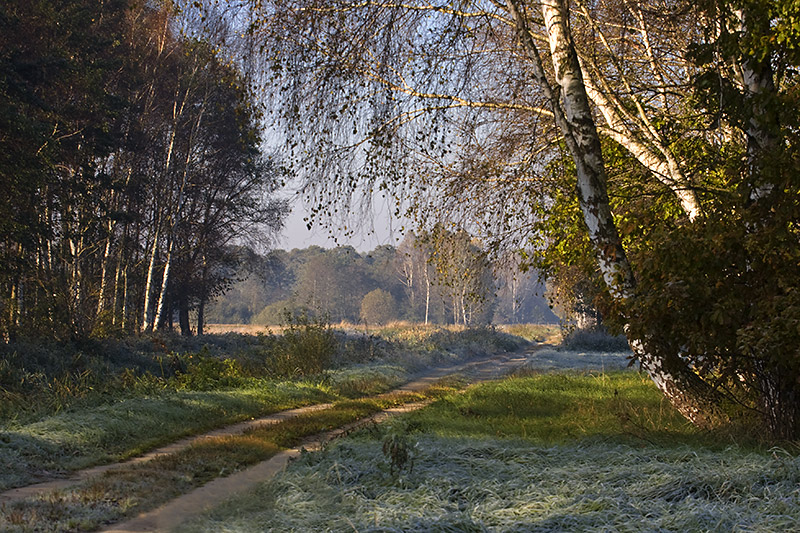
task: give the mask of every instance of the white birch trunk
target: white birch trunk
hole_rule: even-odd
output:
[[[424,322],[427,326],[429,322],[429,314],[431,285],[429,277],[428,269],[426,264],[424,272],[425,285],[426,289],[425,311],[425,315]]]
[[[515,20],[520,41],[532,62],[534,76],[550,102],[556,121],[576,166],[578,198],[591,241],[596,251],[598,265],[612,297],[622,301],[634,296],[635,281],[613,219],[607,194],[605,169],[600,142],[577,54],[568,29],[568,10],[561,0],[541,0],[541,7],[549,44],[556,87],[552,87],[544,69],[539,53],[528,26],[526,14],[517,0],[508,0],[509,11]],[[642,365],[658,387],[678,410],[691,421],[702,426],[710,425],[718,415],[718,399],[706,384],[681,361],[677,354],[667,356],[654,354],[641,339],[631,339],[631,345]]]
[[[753,114],[745,128],[745,132],[747,140],[747,164],[749,175],[747,181],[751,186],[750,199],[754,201],[767,196],[772,190],[772,184],[755,184],[754,176],[758,174],[762,156],[771,152],[778,146],[779,140],[769,127],[777,127],[774,119],[768,117],[764,104],[758,101],[757,96],[775,92],[773,73],[768,57],[758,62],[755,58],[748,58],[740,61],[739,65],[741,81],[744,91],[752,97]],[[734,12],[738,19],[739,27],[735,29],[746,34],[750,25],[749,14],[746,9],[739,9]]]
[[[149,262],[144,290],[144,303],[142,329],[145,331],[151,331],[153,328],[153,318],[151,297],[156,260],[158,248],[159,236],[159,230],[156,228],[151,249]]]
[[[100,286],[97,309],[97,313],[98,317],[104,310],[105,306],[106,294],[108,290],[109,280],[108,274],[111,252],[112,237],[113,227],[113,223],[109,220],[107,229],[108,235],[104,249],[103,257],[101,261],[101,277]]]
[[[174,239],[171,239],[168,244],[165,260],[164,268],[162,276],[162,280],[156,306],[156,310],[153,321],[153,328],[157,329],[162,326],[163,316],[169,280],[174,243]]]
[[[644,107],[626,77],[622,75],[620,81],[626,92],[628,105],[619,98],[602,76],[602,70],[597,67],[593,56],[578,57],[584,88],[589,99],[594,103],[605,119],[606,127],[599,126],[603,133],[613,139],[630,153],[661,182],[675,194],[688,218],[693,222],[701,213],[701,208],[695,192],[691,187],[678,162],[668,145],[650,119]],[[665,82],[655,61],[644,20],[640,12],[628,5],[629,10],[636,18],[639,23],[639,30],[645,43],[652,74],[664,88]],[[620,59],[615,55],[604,33],[594,20],[586,5],[579,1],[582,12],[599,39],[611,53],[610,61],[621,71]],[[634,105],[636,112],[627,110],[631,101]],[[665,110],[668,104],[665,99],[663,103]],[[662,88],[661,95],[666,98]],[[596,73],[593,79],[591,72]]]
[[[632,155],[662,183],[668,187],[678,199],[683,210],[686,214],[690,221],[695,221],[702,211],[695,192],[690,186],[677,160],[668,148],[662,143],[660,139],[649,136],[648,141],[657,148],[651,148],[648,143],[639,140],[636,133],[630,128],[618,113],[618,109],[611,100],[591,83],[586,82],[587,96],[591,99],[603,116],[607,125],[599,129],[622,146]]]
[[[181,219],[185,197],[189,166],[191,158],[194,134],[200,128],[205,108],[201,106],[198,117],[190,132],[187,147],[186,158],[184,165],[181,182],[178,195],[177,205],[172,220],[169,231],[168,240],[168,247],[160,292],[157,305],[157,310],[154,321],[154,327],[160,327],[162,323],[164,310],[169,282],[169,278],[173,256],[175,237],[175,231]],[[181,107],[181,114],[183,109],[183,104]]]
[[[120,283],[123,259],[121,251],[118,255],[117,262],[115,270],[115,274],[111,306],[112,312],[112,324],[116,325],[118,321],[119,297]]]

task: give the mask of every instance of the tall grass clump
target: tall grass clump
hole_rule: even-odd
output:
[[[516,351],[529,343],[524,339],[501,331],[491,326],[468,328],[461,326],[450,326],[394,324],[378,330],[378,335],[388,343],[392,348],[384,351],[384,359],[389,362],[397,363],[413,371],[429,366],[455,363],[475,357],[494,353]]]
[[[282,335],[275,344],[272,353],[268,356],[267,365],[273,375],[283,377],[292,377],[319,374],[329,367],[338,347],[338,342],[327,318],[323,317],[313,317],[304,312],[295,316],[287,311],[285,315],[287,323]]]
[[[619,352],[630,351],[627,339],[624,335],[611,335],[605,328],[599,327],[590,329],[575,329],[564,334],[561,343],[563,349],[575,351],[614,352]]]

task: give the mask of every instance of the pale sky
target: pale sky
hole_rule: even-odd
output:
[[[387,244],[397,246],[404,236],[400,231],[402,224],[395,220],[384,210],[376,210],[372,215],[372,219],[363,220],[361,229],[351,238],[339,238],[338,245],[350,245],[360,252],[370,251],[380,245]],[[287,250],[295,248],[306,248],[312,245],[316,245],[326,248],[332,248],[338,246],[327,229],[315,225],[311,230],[307,229],[306,222],[302,219],[307,216],[308,212],[298,197],[293,203],[293,210],[286,220],[280,240],[274,247]]]

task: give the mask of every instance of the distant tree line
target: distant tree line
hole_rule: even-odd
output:
[[[198,332],[203,330],[205,304],[230,283],[242,258],[240,245],[248,236],[279,228],[286,206],[269,198],[280,181],[270,161],[260,150],[260,117],[247,81],[234,60],[221,56],[214,42],[190,37],[171,3],[122,0],[49,1],[7,0],[0,4],[0,271],[0,339],[11,340],[22,334],[74,339],[109,330],[140,331],[170,326],[176,317],[184,333],[190,332],[189,311],[196,311]]]
[[[507,265],[491,264],[479,244],[464,231],[450,231],[438,226],[431,231],[418,234],[409,233],[398,246],[384,245],[362,254],[349,246],[327,249],[316,246],[288,251],[276,250],[265,256],[257,256],[246,266],[251,275],[236,284],[209,307],[209,321],[219,323],[278,324],[285,320],[284,312],[306,312],[324,315],[333,321],[346,321],[376,325],[396,320],[409,320],[424,323],[477,325],[490,323],[555,322],[559,319],[552,313],[543,295],[544,291],[535,274],[522,271],[513,261]]]

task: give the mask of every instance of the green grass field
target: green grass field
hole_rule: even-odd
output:
[[[7,504],[0,508],[0,531],[91,531],[102,525],[148,510],[217,477],[224,476],[274,455],[284,447],[296,445],[302,437],[324,431],[395,404],[419,400],[423,396],[408,394],[402,397],[376,397],[406,381],[411,373],[434,363],[449,364],[481,354],[513,349],[525,344],[524,340],[490,330],[456,331],[427,328],[401,340],[337,334],[325,370],[312,374],[277,378],[271,370],[272,350],[282,350],[283,361],[306,357],[306,345],[289,356],[277,338],[248,339],[227,335],[219,339],[217,347],[169,355],[170,362],[183,364],[183,371],[159,377],[134,365],[150,361],[148,354],[129,357],[130,367],[116,360],[122,347],[112,346],[118,353],[80,355],[77,361],[92,368],[90,380],[63,390],[52,405],[24,407],[40,398],[52,398],[52,383],[70,383],[76,371],[55,364],[37,367],[40,351],[16,352],[13,379],[0,385],[0,391],[22,407],[18,413],[4,404],[6,417],[0,417],[0,490],[61,476],[92,465],[115,462],[189,435],[250,418],[308,404],[335,402],[335,407],[278,424],[273,430],[249,432],[237,437],[210,440],[169,456],[108,472],[70,488]],[[25,385],[29,376],[37,376],[36,386]],[[54,362],[59,354],[49,349],[46,354]],[[439,386],[427,394],[440,395],[443,389]],[[311,330],[309,339],[320,334],[319,328]],[[94,386],[106,379],[107,386]]]
[[[206,337],[201,349],[182,338],[158,339],[171,344],[165,353],[144,351],[139,344],[151,349],[152,343],[134,339],[114,345],[108,343],[96,346],[94,352],[77,352],[71,356],[74,362],[65,366],[52,346],[21,348],[2,360],[9,375],[0,374],[0,427],[0,491],[94,465],[118,461],[183,437],[235,422],[299,406],[378,394],[392,389],[407,380],[409,373],[436,364],[451,364],[477,354],[518,348],[525,340],[489,330],[464,331],[430,328],[419,330],[409,327],[399,339],[396,331],[390,339],[333,333],[327,369],[308,375],[275,377],[270,366],[275,351],[281,349],[280,339],[271,337],[253,338],[232,334]],[[168,363],[183,369],[164,376],[151,374],[153,364],[158,368]],[[314,325],[306,332],[299,328],[298,338],[317,339],[322,328]],[[300,365],[308,353],[299,349],[292,355]],[[76,376],[87,376],[83,383],[74,383]],[[189,352],[168,351],[182,347]],[[56,387],[71,382],[70,387]]]
[[[633,371],[589,374],[565,373],[518,377],[471,387],[465,392],[448,395],[427,408],[405,416],[384,428],[361,432],[292,464],[288,470],[247,496],[228,503],[181,528],[180,532],[331,531],[385,532],[558,531],[797,531],[800,515],[800,458],[782,449],[765,449],[753,441],[736,444],[732,438],[702,433],[689,426],[665,403],[649,380]],[[408,456],[395,450],[384,453],[385,443],[398,443]]]

